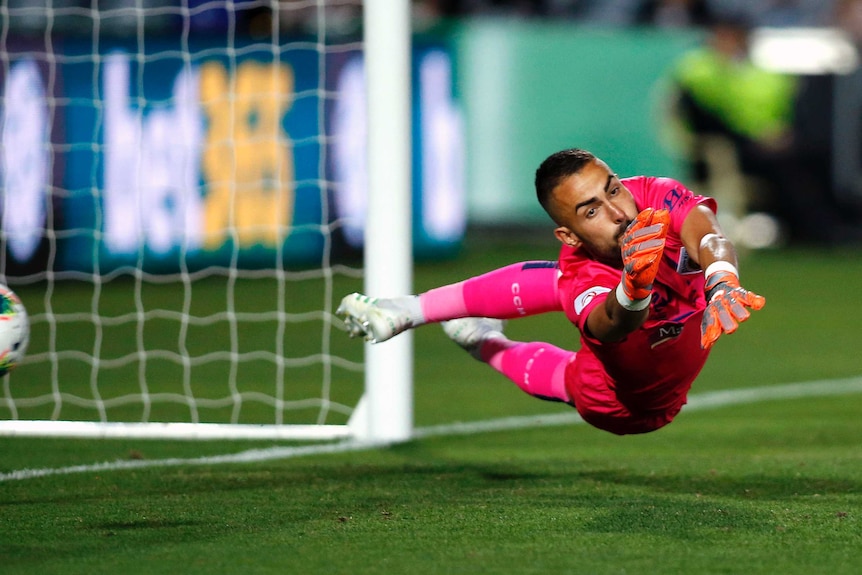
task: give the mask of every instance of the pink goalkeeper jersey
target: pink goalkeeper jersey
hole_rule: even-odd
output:
[[[700,348],[700,323],[705,306],[703,273],[688,258],[680,238],[681,227],[690,210],[700,203],[715,211],[715,200],[695,194],[676,181],[668,178],[634,177],[621,180],[633,195],[638,211],[650,207],[669,210],[671,223],[661,264],[654,286],[649,315],[643,326],[618,343],[603,343],[589,336],[585,328],[587,316],[597,305],[602,305],[620,281],[621,270],[589,259],[582,250],[564,246],[561,251],[559,261],[562,274],[559,284],[565,312],[581,333],[581,349],[567,371],[566,384],[579,412],[613,410],[610,400],[617,400],[634,415],[666,415],[671,419],[684,405],[688,390],[705,363],[708,353]]]

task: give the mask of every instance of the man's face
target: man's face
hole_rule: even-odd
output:
[[[602,160],[596,160],[586,166],[578,173],[565,178],[553,191],[550,206],[560,227],[555,230],[555,234],[565,245],[581,246],[597,260],[621,268],[620,238],[629,224],[637,215],[638,211],[632,195]]]

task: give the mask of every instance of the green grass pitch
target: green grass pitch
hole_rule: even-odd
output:
[[[421,439],[390,448],[241,464],[181,465],[65,474],[0,482],[0,572],[7,574],[141,573],[436,574],[661,573],[856,574],[862,561],[862,394],[761,402],[682,413],[672,425],[653,434],[619,438],[581,424]],[[767,306],[733,335],[721,339],[692,393],[862,376],[862,309],[855,300],[862,281],[862,263],[856,250],[785,249],[744,254],[741,267],[743,285],[767,297]],[[415,418],[417,427],[510,416],[567,413],[568,407],[534,400],[456,348],[435,325],[415,331]],[[122,460],[188,459],[273,446],[275,442],[209,442],[0,438],[0,473]],[[414,285],[418,291],[522,259],[554,259],[557,250],[550,237],[545,243],[488,238],[470,241],[455,261],[417,263]],[[564,347],[576,347],[577,335],[561,315],[511,321],[507,330],[515,338],[543,339]],[[359,342],[337,342],[339,353],[358,355]],[[271,418],[266,407],[249,406],[249,420]],[[78,306],[90,310],[92,293],[80,287]],[[121,293],[104,295],[106,305],[124,306]],[[60,296],[65,305],[75,306],[74,288]],[[336,290],[358,289],[357,281],[340,282]],[[211,300],[196,305],[220,304],[217,285]]]

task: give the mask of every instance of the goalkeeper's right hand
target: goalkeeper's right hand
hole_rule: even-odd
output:
[[[644,309],[648,306],[653,283],[658,272],[665,244],[665,239],[669,228],[670,220],[669,211],[661,209],[646,208],[638,214],[634,221],[629,225],[622,238],[621,249],[624,268],[622,279],[617,291],[617,300],[627,309],[635,311]]]

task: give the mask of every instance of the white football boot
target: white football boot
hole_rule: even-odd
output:
[[[493,338],[503,338],[504,321],[499,319],[474,317],[467,317],[441,322],[445,334],[477,360],[483,361],[480,355],[482,344],[485,340]]]
[[[392,300],[381,298],[372,298],[359,293],[354,293],[344,297],[335,313],[344,317],[344,321],[347,326],[350,337],[362,336],[366,340],[372,343],[378,343],[383,342],[413,327],[413,321],[410,313]]]

